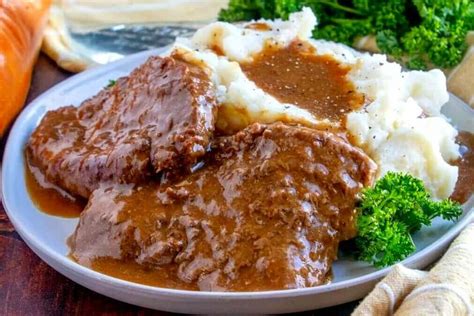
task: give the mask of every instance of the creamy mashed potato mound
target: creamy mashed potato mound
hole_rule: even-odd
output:
[[[445,75],[440,71],[404,71],[399,64],[388,62],[385,55],[360,53],[344,45],[310,38],[317,21],[312,11],[306,8],[300,12],[292,14],[288,21],[258,21],[268,25],[268,30],[258,30],[247,27],[249,23],[240,25],[218,22],[206,26],[197,31],[193,37],[188,39],[178,39],[173,48],[180,51],[187,60],[204,64],[209,70],[211,78],[217,88],[220,105],[218,120],[218,127],[224,130],[238,130],[254,122],[270,123],[280,120],[311,125],[322,123],[336,125],[340,123],[317,119],[310,112],[295,105],[283,103],[261,89],[245,75],[238,63],[249,62],[270,43],[274,46],[284,48],[297,39],[308,42],[316,49],[317,54],[329,54],[342,63],[351,67],[348,77],[358,92],[365,96],[366,106],[348,114],[344,124],[356,145],[360,146],[378,165],[378,178],[390,171],[407,172],[423,180],[426,186],[435,198],[446,198],[453,192],[458,176],[458,168],[448,163],[459,157],[458,146],[455,142],[457,131],[440,112],[441,108],[448,100]]]

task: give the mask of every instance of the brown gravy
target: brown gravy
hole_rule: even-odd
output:
[[[459,168],[459,174],[457,183],[454,192],[451,196],[452,199],[461,203],[465,203],[474,192],[474,186],[473,182],[474,178],[474,134],[465,131],[461,131],[457,138],[457,142],[460,144],[461,148],[462,157],[455,163]]]
[[[86,204],[87,201],[83,199],[73,197],[58,187],[46,181],[44,176],[39,169],[27,163],[25,165],[25,176],[26,186],[31,199],[38,209],[47,214],[67,218],[74,218],[79,217]]]
[[[267,126],[255,124],[233,136],[216,139],[201,169],[170,185],[152,182],[136,186],[104,184],[93,193],[75,232],[70,238],[71,257],[80,264],[110,275],[136,282],[165,287],[196,289],[208,291],[259,291],[313,286],[326,283],[330,278],[330,268],[337,255],[338,242],[355,236],[355,197],[361,188],[370,184],[375,173],[375,165],[364,153],[331,133],[277,123]]]
[[[294,42],[287,48],[279,48],[269,45],[249,63],[240,64],[243,70],[250,80],[254,81],[259,87],[273,96],[281,102],[294,104],[308,110],[320,119],[328,119],[334,121],[341,121],[346,114],[362,106],[364,102],[364,96],[356,91],[355,87],[346,77],[351,68],[342,65],[330,55],[314,55],[315,49],[311,46],[302,42]]]

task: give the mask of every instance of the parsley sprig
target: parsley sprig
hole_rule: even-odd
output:
[[[363,190],[361,201],[358,207],[359,213],[357,222],[358,232],[355,242],[358,259],[373,263],[377,267],[386,266],[402,260],[416,250],[411,235],[425,226],[429,226],[434,218],[440,216],[446,220],[456,220],[462,213],[462,208],[458,203],[448,199],[437,201],[432,200],[429,193],[425,188],[422,181],[408,174],[390,172],[377,181],[374,187]]]

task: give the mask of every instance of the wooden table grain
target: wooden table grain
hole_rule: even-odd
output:
[[[137,315],[167,315],[168,313],[151,310],[123,303],[109,298],[89,290],[69,280],[48,266],[31,251],[16,232],[8,219],[2,205],[0,203],[0,315]],[[68,78],[72,74],[63,71],[45,56],[41,55],[36,64],[30,90],[26,104],[57,83]],[[310,312],[301,313],[301,315],[349,315],[358,302],[352,302],[342,305]],[[3,148],[0,144],[0,154]]]

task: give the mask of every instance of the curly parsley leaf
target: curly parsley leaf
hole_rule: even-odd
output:
[[[414,0],[413,2],[421,18],[421,23],[415,26],[405,33],[400,35],[401,46],[409,58],[423,59],[425,64],[430,63],[440,67],[447,68],[457,65],[461,60],[467,47],[465,40],[467,33],[472,26],[470,20],[474,19],[474,2],[467,0],[439,0],[435,1],[431,0]]]
[[[434,218],[440,216],[447,220],[454,220],[462,214],[462,209],[459,204],[448,199],[437,201],[432,200],[430,194],[425,188],[422,181],[408,174],[388,172],[384,177],[377,181],[374,187],[363,190],[361,201],[358,207],[359,215],[357,222],[358,235],[355,239],[357,257],[361,260],[368,261],[378,267],[386,266],[404,259],[416,249],[410,234],[419,230],[424,226],[429,226]]]
[[[116,83],[116,80],[109,80],[109,82],[106,87],[107,88],[113,87]]]

